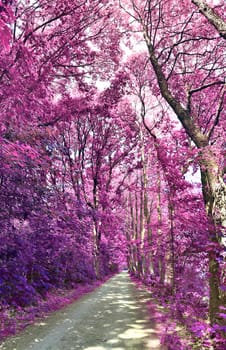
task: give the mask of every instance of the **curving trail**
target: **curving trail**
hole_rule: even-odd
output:
[[[148,299],[147,293],[137,290],[126,272],[122,272],[108,281],[103,285],[93,292],[86,295],[67,307],[50,315],[42,322],[29,327],[17,336],[9,339],[0,345],[0,350],[111,350],[144,350],[148,349],[163,350],[161,346],[156,328],[153,322],[150,321],[145,307],[145,303]]]

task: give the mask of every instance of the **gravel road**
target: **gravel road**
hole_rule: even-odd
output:
[[[157,331],[154,323],[149,320],[145,306],[148,297],[146,293],[137,289],[131,281],[127,273],[122,272],[109,280],[95,291],[84,296],[69,306],[48,316],[43,322],[37,323],[29,327],[17,336],[9,339],[0,345],[0,350],[110,350],[144,350],[148,349],[163,350],[160,344]]]

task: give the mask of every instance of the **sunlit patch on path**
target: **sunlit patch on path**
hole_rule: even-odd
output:
[[[159,335],[153,322],[151,322],[146,310],[146,302],[148,299],[148,295],[141,291],[137,290],[129,278],[128,274],[124,272],[109,280],[109,281],[92,293],[83,297],[68,307],[53,314],[42,322],[28,328],[18,336],[10,339],[0,346],[0,350],[111,350],[136,350],[155,349],[157,350],[164,349],[160,347]]]

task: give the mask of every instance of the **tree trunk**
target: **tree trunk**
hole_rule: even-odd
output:
[[[220,291],[219,285],[220,283],[220,271],[218,262],[221,239],[222,238],[219,232],[221,232],[221,228],[224,230],[225,221],[221,222],[221,217],[224,217],[221,212],[225,210],[224,204],[226,196],[226,192],[224,187],[216,189],[215,185],[215,181],[217,181],[213,179],[213,169],[210,174],[208,167],[203,169],[201,164],[201,175],[203,196],[208,217],[209,221],[209,240],[213,245],[213,249],[209,253],[209,318],[211,324],[218,323],[218,318],[219,308],[221,304]],[[219,212],[215,212],[217,207]]]
[[[158,178],[157,182],[158,182],[157,188],[158,187],[157,209],[158,217],[158,254],[159,260],[158,265],[159,263],[160,282],[163,285],[165,281],[165,253],[163,249],[162,238],[162,231],[161,227],[162,223],[162,219],[161,200],[161,176],[159,168],[157,174]]]
[[[134,212],[134,208],[133,204],[132,197],[131,193],[129,193],[129,200],[130,220],[130,224],[129,231],[130,231],[128,236],[130,247],[129,256],[130,266],[130,271],[131,273],[136,275],[137,273],[138,268],[137,255],[137,251],[136,247],[133,242],[133,241],[137,236],[137,215],[136,211],[137,209],[137,205],[135,202],[135,215]]]
[[[174,236],[174,224],[173,220],[174,214],[174,209],[173,204],[170,197],[169,196],[169,201],[168,206],[169,214],[170,232],[170,258],[171,276],[171,293],[172,295],[175,294],[176,290],[175,277],[175,249],[174,251],[175,246],[174,241],[175,241]]]

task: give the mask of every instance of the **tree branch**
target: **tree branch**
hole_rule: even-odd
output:
[[[188,93],[190,96],[194,93],[198,92],[212,86],[216,85],[220,85],[225,84],[225,81],[221,80],[223,81],[218,81],[214,82],[204,85],[201,86],[195,89],[189,91]]]
[[[60,117],[58,117],[50,121],[45,123],[41,123],[36,126],[40,127],[45,127],[52,126],[56,123],[62,118]]]
[[[158,61],[156,57],[154,52],[154,48],[147,34],[146,29],[144,32],[144,37],[148,48],[150,61],[155,72],[161,93],[164,98],[174,111],[185,129],[187,133],[199,149],[208,145],[208,138],[202,132],[199,127],[195,125],[194,120],[190,114],[188,110],[185,109],[175,97],[174,97],[169,89],[168,84],[166,78]]]
[[[224,101],[225,89],[225,87],[221,97],[219,105],[217,112],[217,114],[214,122],[213,125],[208,134],[208,139],[210,139],[213,133],[215,128],[218,124],[219,123],[220,115],[222,111],[224,106]]]
[[[192,0],[192,3],[196,5],[201,13],[204,15],[209,22],[209,23],[213,25],[220,35],[220,36],[226,40],[226,24],[224,20],[219,16],[217,14],[205,1],[201,0]]]

